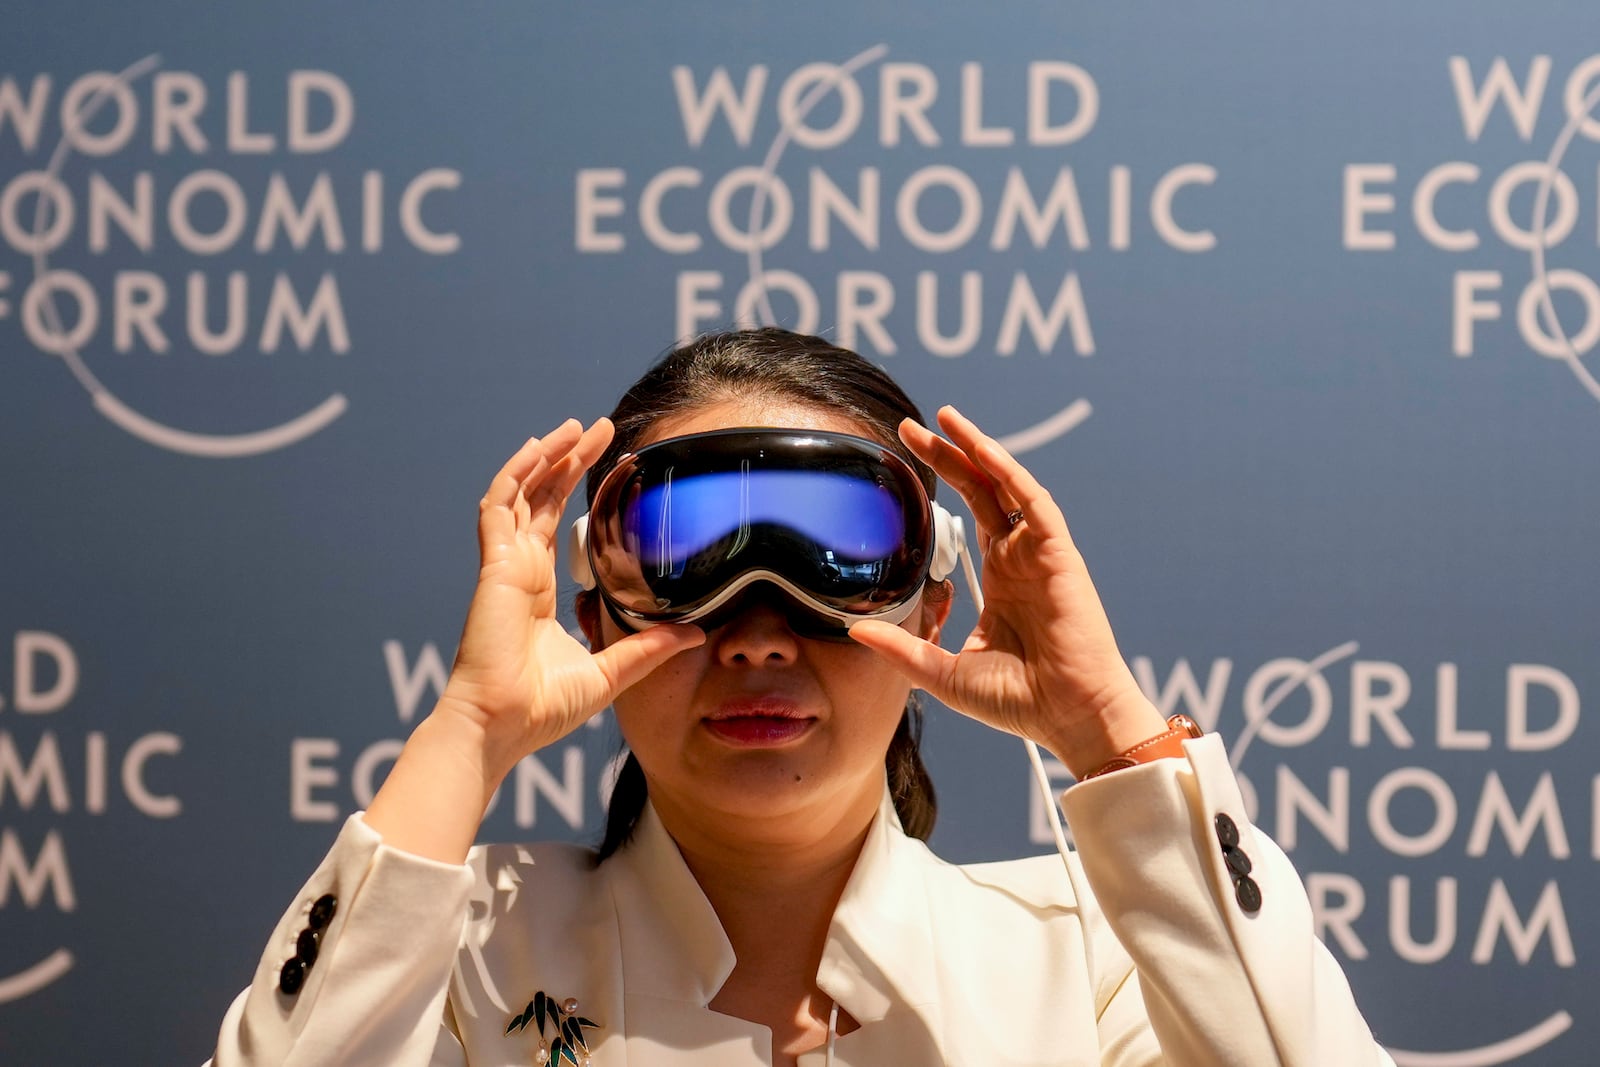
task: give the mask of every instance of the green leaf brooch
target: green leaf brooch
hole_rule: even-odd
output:
[[[512,1018],[506,1029],[506,1034],[524,1030],[530,1022],[535,1023],[540,1040],[534,1061],[536,1067],[560,1064],[564,1058],[571,1067],[591,1067],[590,1053],[584,1033],[585,1029],[599,1029],[600,1025],[577,1014],[579,1005],[575,997],[560,1001],[539,990],[522,1012]],[[546,1022],[554,1028],[554,1039],[547,1039]]]

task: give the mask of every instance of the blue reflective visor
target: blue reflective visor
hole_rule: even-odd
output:
[[[917,474],[904,459],[877,442],[844,434],[815,431],[738,429],[667,439],[623,457],[598,487],[589,514],[586,550],[600,593],[618,620],[633,628],[674,621],[703,622],[754,583],[767,582],[837,629],[864,618],[903,619],[914,606],[928,573],[934,539],[931,503]]]

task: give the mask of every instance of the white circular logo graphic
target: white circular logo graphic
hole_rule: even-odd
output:
[[[1589,352],[1600,340],[1600,291],[1584,276],[1572,271],[1547,268],[1545,253],[1550,226],[1549,213],[1551,194],[1561,164],[1574,138],[1590,121],[1589,117],[1600,103],[1600,83],[1572,110],[1567,122],[1552,145],[1534,200],[1531,259],[1534,283],[1518,306],[1525,336],[1538,337],[1540,332],[1534,328],[1536,314],[1545,340],[1554,339],[1554,345],[1548,350],[1540,348],[1542,354],[1563,360],[1591,396],[1600,402],[1600,383],[1582,361],[1579,351]],[[1576,340],[1567,333],[1554,307],[1553,292],[1557,287],[1580,294],[1585,304],[1585,326]]]
[[[76,283],[52,274],[45,251],[33,253],[34,280],[41,297],[35,304],[46,335],[51,339],[47,350],[61,358],[88,393],[96,410],[123,430],[148,443],[167,450],[200,457],[229,458],[254,455],[285,448],[320,431],[345,412],[349,402],[337,392],[299,416],[267,428],[237,434],[207,434],[181,429],[145,416],[116,396],[86,365],[80,353],[78,336],[92,334],[95,324],[89,300],[80,299],[80,320],[70,332],[64,328],[52,280],[69,289]],[[159,67],[161,57],[153,54],[127,67],[89,96],[77,113],[80,124],[87,125],[113,93]],[[37,246],[51,225],[50,198],[41,194],[37,201],[31,237]],[[63,136],[50,157],[45,173],[51,179],[57,178],[74,150],[69,137]]]

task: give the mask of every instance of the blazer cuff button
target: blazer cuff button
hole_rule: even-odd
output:
[[[295,996],[302,988],[306,974],[306,965],[296,956],[287,961],[283,966],[280,972],[278,987],[281,992],[288,996]]]
[[[1241,876],[1235,883],[1235,892],[1237,901],[1241,909],[1246,913],[1253,914],[1259,911],[1262,903],[1262,897],[1258,885],[1249,876]]]
[[[337,898],[332,894],[325,894],[316,900],[311,907],[308,919],[310,928],[319,931],[326,927],[331,921],[337,910]]]

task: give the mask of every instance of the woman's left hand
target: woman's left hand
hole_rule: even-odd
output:
[[[899,627],[883,622],[860,622],[851,628],[852,637],[884,656],[918,686],[946,704],[986,724],[1040,743],[1081,779],[1122,752],[1167,729],[1162,716],[1140,690],[1119,651],[1107,617],[1061,511],[1050,495],[1012,455],[950,406],[939,410],[938,421],[949,441],[909,419],[900,426],[901,439],[963,497],[975,518],[985,606],[973,631],[958,653],[952,653]]]

